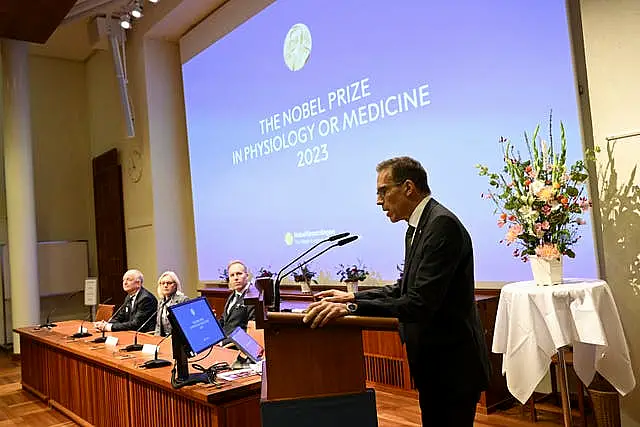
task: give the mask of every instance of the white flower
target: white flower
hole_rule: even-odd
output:
[[[523,219],[527,222],[533,222],[538,218],[539,214],[536,210],[533,209],[529,206],[522,206],[518,211]]]
[[[535,179],[530,185],[529,188],[531,193],[535,195],[536,194],[544,187],[545,187],[545,181]]]

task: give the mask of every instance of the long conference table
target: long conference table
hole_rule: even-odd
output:
[[[69,338],[80,327],[81,321],[66,321],[51,329],[39,329],[32,327],[19,328],[15,330],[20,336],[23,387],[62,412],[81,425],[110,426],[164,426],[173,427],[188,426],[223,427],[260,426],[260,400],[261,378],[255,375],[230,381],[219,380],[217,385],[201,384],[174,389],[171,384],[171,366],[149,370],[138,367],[145,361],[154,357],[138,351],[129,353],[120,350],[134,341],[134,332],[127,331],[106,333],[119,338],[116,348],[90,342],[100,334],[94,331],[91,337],[76,339]],[[208,357],[200,362],[204,368],[222,360],[232,364],[239,352],[216,346]],[[158,358],[172,360],[171,337],[160,343]],[[162,338],[138,333],[138,343],[157,345]]]

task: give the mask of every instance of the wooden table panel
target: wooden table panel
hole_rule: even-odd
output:
[[[35,328],[20,328],[15,331],[20,334],[22,354],[22,381],[25,389],[31,391],[83,425],[109,426],[203,426],[207,427],[226,426],[254,426],[260,423],[259,406],[260,376],[253,376],[230,382],[222,382],[222,387],[212,387],[201,384],[176,390],[170,385],[171,367],[148,370],[138,368],[142,363],[153,357],[140,352],[124,353],[117,350],[134,341],[134,332],[107,333],[119,337],[119,345],[115,350],[89,341],[97,335],[84,339],[72,340],[68,338],[78,327],[79,321],[60,322],[55,330],[39,330]],[[233,362],[237,358],[238,351],[215,347],[209,356],[200,362],[205,367],[219,361]],[[159,357],[171,360],[171,342],[169,338],[160,345]],[[162,338],[138,333],[138,343],[157,344]],[[248,419],[247,424],[237,423],[229,424],[226,420],[237,420]]]

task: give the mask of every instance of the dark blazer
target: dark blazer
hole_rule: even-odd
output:
[[[414,233],[412,246],[406,257],[402,279],[392,285],[356,293],[357,315],[398,317],[400,324],[400,334],[406,345],[411,374],[418,388],[425,387],[436,388],[452,395],[485,390],[489,385],[490,367],[483,329],[475,303],[474,290],[474,272],[472,242],[467,231],[455,215],[432,198],[427,203]]]
[[[220,321],[220,323],[226,335],[230,334],[235,328],[239,326],[246,331],[249,320],[255,320],[255,307],[252,305],[248,306],[244,304],[244,296],[250,287],[247,287],[229,313],[227,313],[229,304],[234,296],[235,292],[234,290],[227,299],[224,308]]]
[[[133,309],[130,308],[131,302],[131,296],[128,294],[123,303],[124,306],[111,321],[112,325],[111,331],[138,330],[143,323],[152,317],[140,332],[147,332],[155,330],[155,316],[153,316],[156,311],[157,305],[157,300],[155,296],[143,287],[141,287],[135,299]]]

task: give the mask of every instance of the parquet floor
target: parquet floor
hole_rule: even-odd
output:
[[[376,393],[379,427],[420,427],[420,412],[417,397],[417,393],[401,391],[394,389],[375,386]],[[495,426],[502,427],[519,427],[523,426],[534,427],[550,427],[563,426],[562,414],[544,411],[538,411],[538,421],[534,423],[529,422],[528,413],[523,417],[520,404],[513,407],[495,412],[487,416],[477,414],[474,426],[479,427]],[[579,419],[574,419],[574,426],[584,426]]]
[[[53,409],[34,396],[22,390],[20,382],[21,375],[19,362],[12,361],[6,352],[0,350],[0,427],[11,426],[57,427],[68,426],[73,426],[77,425],[59,412]]]
[[[20,363],[12,360],[6,352],[0,350],[0,427],[10,426],[33,427],[62,427],[77,425],[64,415],[53,409],[31,394],[22,390],[20,382]],[[376,387],[379,427],[420,427],[420,414],[416,392],[404,392],[389,388],[381,387]],[[518,427],[522,426],[537,427],[543,427],[562,426],[562,419],[560,415],[547,412],[539,412],[539,421],[533,424],[523,417],[519,405],[487,416],[476,415],[475,427],[497,426],[502,427]],[[576,427],[582,424],[575,422]]]

